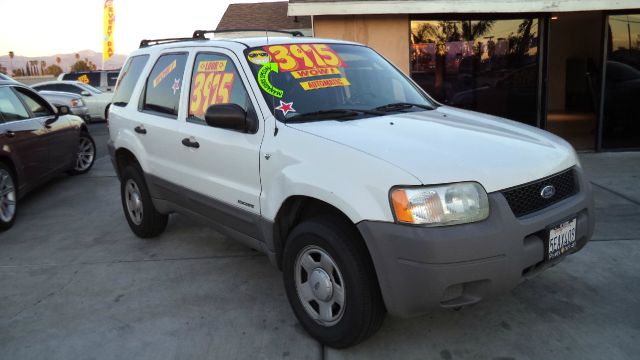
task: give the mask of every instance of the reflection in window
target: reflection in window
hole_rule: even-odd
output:
[[[608,17],[608,43],[605,91],[602,147],[609,148],[640,147],[640,109],[637,104],[640,94],[640,14],[627,14],[623,15],[613,15]]]
[[[538,72],[538,18],[513,20],[466,20],[444,21],[411,21],[411,77],[437,100],[448,105],[479,111],[509,118],[532,124],[536,124],[537,112]]]

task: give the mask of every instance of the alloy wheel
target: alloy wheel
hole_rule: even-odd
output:
[[[16,195],[15,186],[12,179],[11,175],[4,169],[0,169],[0,218],[3,222],[7,223],[11,221],[15,215],[16,205]]]
[[[95,154],[95,148],[93,143],[88,137],[81,136],[78,144],[78,148],[74,170],[78,172],[83,172],[87,170],[92,165]]]

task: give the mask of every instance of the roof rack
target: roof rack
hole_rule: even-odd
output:
[[[176,42],[184,41],[201,40],[206,40],[205,35],[209,33],[214,33],[212,34],[221,33],[244,32],[270,32],[283,33],[291,35],[295,37],[302,37],[305,35],[299,31],[273,30],[274,29],[222,29],[220,30],[198,30],[194,31],[193,36],[189,38],[185,37],[177,38],[151,39],[147,39],[141,40],[139,47],[142,48],[154,45]]]
[[[217,33],[223,33],[244,32],[270,32],[283,33],[291,35],[295,37],[302,37],[305,35],[299,31],[273,30],[275,29],[222,29],[218,30],[196,30],[193,34],[193,38],[200,39],[205,39],[204,35],[210,33],[216,34]]]
[[[153,45],[175,42],[184,41],[189,41],[194,40],[195,37],[187,38],[188,37],[183,37],[181,38],[175,38],[153,39],[147,39],[141,40],[139,47],[141,48]]]

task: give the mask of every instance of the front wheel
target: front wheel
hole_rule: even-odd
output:
[[[4,163],[0,162],[0,231],[8,230],[14,223],[17,211],[17,199],[16,182],[12,173],[12,172]]]
[[[320,217],[300,223],[289,235],[283,255],[283,277],[287,296],[297,318],[308,333],[322,343],[335,348],[345,348],[363,341],[379,329],[385,315],[385,311],[374,268],[365,246],[353,225],[337,217]]]

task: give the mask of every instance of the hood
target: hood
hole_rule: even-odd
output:
[[[288,126],[350,147],[395,165],[416,177],[423,184],[439,184],[463,181],[478,181],[489,193],[522,184],[548,176],[577,164],[577,158],[573,149],[566,141],[546,131],[516,122],[488,115],[442,106],[435,110],[405,113],[347,121],[323,121],[293,124]]]

